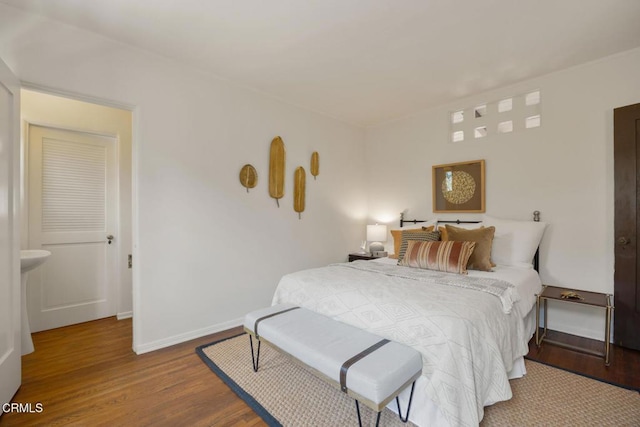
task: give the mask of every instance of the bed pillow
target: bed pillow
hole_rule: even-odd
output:
[[[467,274],[467,263],[474,250],[476,242],[440,241],[427,241],[423,242],[419,241],[409,240],[405,255],[398,265],[404,266],[460,274]]]
[[[405,229],[407,228],[395,229],[391,230],[391,234],[393,238],[394,242],[394,254],[387,256],[390,258],[397,259],[399,254],[402,241],[402,235],[405,233],[412,233],[428,231],[429,232],[433,231],[435,227],[435,223],[431,225],[424,226],[411,226],[411,228]]]
[[[476,243],[473,253],[469,259],[467,267],[468,269],[484,271],[491,271],[493,266],[491,259],[492,246],[495,230],[493,226],[469,230],[449,225],[445,225],[448,241],[470,241]]]
[[[402,260],[407,248],[408,241],[436,241],[440,240],[440,233],[437,231],[427,231],[428,229],[433,230],[433,227],[428,227],[423,231],[415,230],[415,233],[413,230],[402,233],[400,249],[398,253],[398,260]]]
[[[543,222],[508,220],[500,219],[488,216],[484,216],[484,220],[487,225],[491,225],[495,227],[495,233],[492,252],[492,261],[500,265],[523,266],[531,266],[533,258],[543,236],[547,224]]]
[[[482,222],[478,222],[476,223],[468,223],[454,224],[454,226],[459,228],[466,229],[474,229],[483,228],[483,225],[484,226]],[[447,237],[446,224],[439,223],[438,226],[438,231],[440,231],[441,235],[441,240],[449,240]]]

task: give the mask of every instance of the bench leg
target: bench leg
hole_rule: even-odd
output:
[[[399,401],[399,397],[397,396],[396,395],[396,400],[398,412],[399,417],[402,422],[405,423],[408,421],[412,400],[413,394],[414,393],[415,381],[414,380],[411,390],[407,410],[404,418],[401,413]]]
[[[354,399],[355,401],[358,419],[359,425],[359,427],[363,427],[362,426],[361,416],[359,408],[359,403],[357,399]],[[377,412],[376,427],[380,426],[379,425],[380,420],[381,412]]]
[[[261,340],[257,339],[258,343],[257,350],[257,357],[254,357],[254,349],[253,344],[252,335],[249,334],[251,350],[252,362],[254,372],[258,371],[259,364],[260,348]]]

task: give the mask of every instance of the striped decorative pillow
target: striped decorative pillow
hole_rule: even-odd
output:
[[[398,265],[460,274],[467,274],[467,263],[473,251],[476,244],[475,242],[452,241],[419,241],[409,240],[404,258],[399,261]]]
[[[418,230],[411,232],[402,232],[402,238],[400,248],[398,254],[398,259],[399,261],[403,259],[405,252],[407,248],[407,242],[412,240],[415,241],[436,241],[440,240],[440,233],[437,231],[425,231]]]
[[[435,227],[434,225],[430,225],[430,226],[418,228],[400,229],[392,229],[391,234],[394,241],[394,253],[388,256],[389,258],[398,259],[399,257],[400,249],[402,241],[402,237],[406,234],[419,233],[426,231],[434,231]]]

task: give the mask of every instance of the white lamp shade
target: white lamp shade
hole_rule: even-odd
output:
[[[375,224],[377,225],[367,225],[367,240],[371,242],[382,242],[387,241],[387,225],[381,225]]]

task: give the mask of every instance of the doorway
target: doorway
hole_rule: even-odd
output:
[[[48,249],[54,255],[30,276],[27,287],[30,323],[34,332],[115,315],[120,319],[133,316],[132,276],[127,259],[132,252],[132,207],[131,188],[132,164],[131,160],[132,116],[131,111],[23,89],[21,111],[23,125],[22,154],[22,249]]]
[[[31,330],[36,332],[116,315],[115,301],[117,280],[113,277],[115,272],[116,248],[112,245],[117,224],[117,205],[116,156],[118,141],[115,137],[30,125],[28,131],[29,161],[28,165],[29,197],[29,247],[49,250],[52,254],[43,267],[30,272],[27,296]]]
[[[614,285],[614,343],[623,347],[640,350],[640,292],[639,275],[640,269],[640,248],[638,244],[640,236],[640,229],[637,225],[640,220],[639,198],[640,186],[640,104],[614,109],[614,167],[615,189],[615,262]]]

